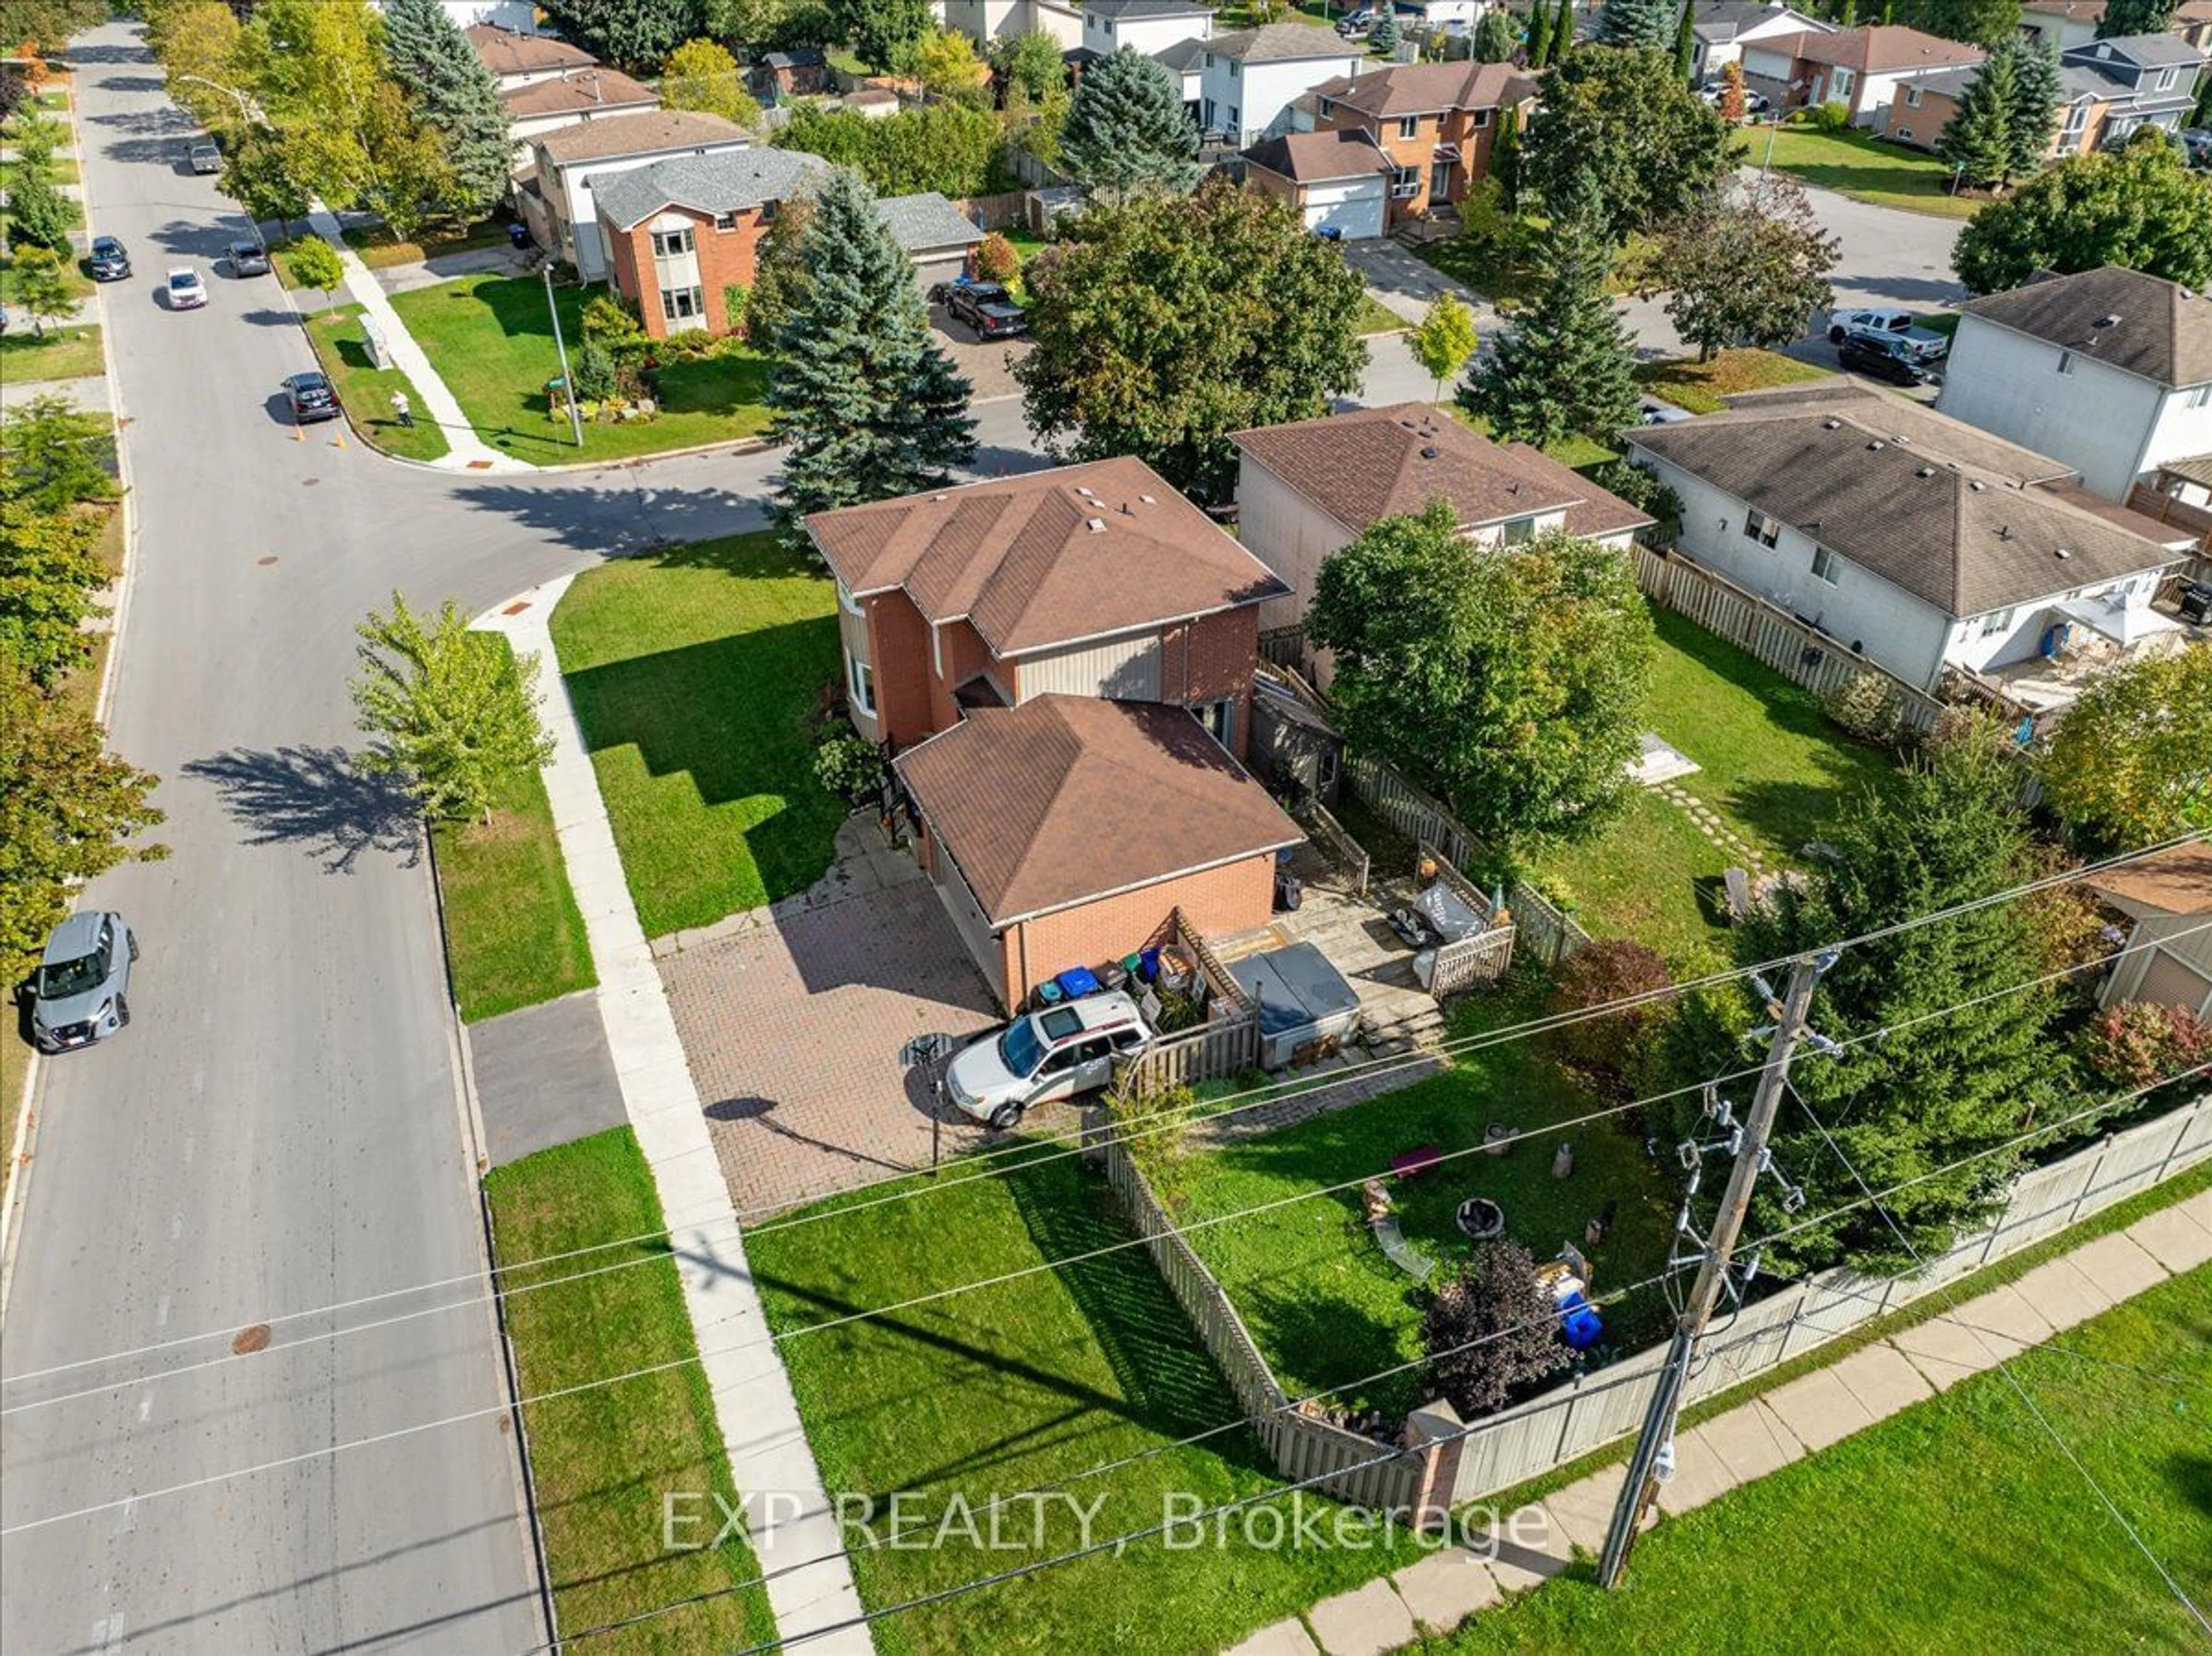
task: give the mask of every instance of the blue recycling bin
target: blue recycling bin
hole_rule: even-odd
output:
[[[1069,1000],[1079,999],[1097,993],[1100,988],[1097,977],[1088,967],[1079,966],[1060,972],[1054,980],[1060,991]]]
[[[1581,1293],[1575,1293],[1560,1302],[1563,1336],[1571,1349],[1585,1350],[1596,1344],[1603,1337],[1603,1328],[1596,1311]]]

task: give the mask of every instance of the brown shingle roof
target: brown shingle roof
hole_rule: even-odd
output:
[[[657,110],[591,120],[539,135],[533,141],[557,164],[678,149],[746,140],[745,130],[723,117],[702,112]]]
[[[1270,797],[1183,708],[1048,694],[1013,709],[983,708],[897,758],[896,769],[994,927],[1297,843],[1304,835]]]
[[[1248,163],[1299,183],[1313,183],[1342,180],[1393,170],[1391,161],[1363,130],[1356,129],[1293,133],[1265,140],[1243,152]]]
[[[2212,915],[2212,842],[2199,840],[2135,861],[2097,875],[2088,881],[2095,889],[2171,915]]]
[[[1924,408],[1905,421],[1897,416],[1905,404],[1869,390],[1858,401],[1831,396],[1776,404],[1762,400],[1698,419],[1624,433],[1631,447],[1676,466],[1778,520],[1954,618],[1968,618],[2176,562],[2172,551],[2072,505],[2051,491],[1970,464],[1960,455],[1983,435]]]
[[[812,514],[805,530],[845,587],[857,596],[902,588],[933,624],[967,618],[998,655],[1007,655],[1127,631],[1257,602],[1288,590],[1267,568],[1140,461],[1124,457]]]
[[[2161,278],[2112,265],[2069,276],[2043,276],[2018,289],[1972,300],[1961,307],[1978,316],[2177,389],[2212,380],[2212,298]],[[2100,326],[2108,316],[2118,320]]]
[[[1407,403],[1233,434],[1237,446],[1354,534],[1385,516],[1417,514],[1438,496],[1449,499],[1469,527],[1566,508],[1566,528],[1577,535],[1595,536],[1650,525],[1650,516],[1527,444],[1498,445],[1425,404]]]
[[[484,65],[496,76],[552,69],[589,67],[597,61],[589,53],[565,41],[544,35],[524,34],[494,24],[478,23],[462,31]]]
[[[1830,33],[1806,32],[1796,35],[1753,43],[1752,50],[1771,53],[1785,53],[1803,60],[1838,65],[1872,74],[1981,62],[1986,55],[1982,48],[1899,25],[1875,25]]]
[[[657,94],[620,71],[593,67],[502,90],[499,97],[512,119],[526,119],[566,113],[587,113],[604,108],[658,105]]]
[[[1540,82],[1509,64],[1467,62],[1403,64],[1351,77],[1338,77],[1314,88],[1317,96],[1365,114],[1382,118],[1462,109],[1492,108],[1521,102],[1537,94]]]

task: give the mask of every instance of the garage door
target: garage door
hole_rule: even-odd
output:
[[[1310,195],[1304,213],[1308,229],[1318,232],[1323,229],[1335,230],[1346,240],[1372,239],[1383,234],[1384,203],[1379,189],[1346,199],[1318,199]]]
[[[965,253],[955,252],[949,254],[929,255],[916,259],[917,281],[925,292],[938,283],[953,282],[965,271]]]
[[[934,883],[940,900],[994,994],[1004,996],[1004,956],[997,938],[956,864],[940,848],[937,861],[939,877]]]
[[[2149,964],[2132,998],[2142,1002],[2179,1007],[2192,1013],[2203,1013],[2212,995],[2212,980],[2161,948],[2152,952]]]

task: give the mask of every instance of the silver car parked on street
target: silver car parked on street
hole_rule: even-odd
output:
[[[92,1044],[118,1032],[131,1020],[127,996],[131,964],[138,956],[138,942],[120,915],[101,910],[84,910],[68,917],[52,933],[27,989],[32,1039],[38,1050],[49,1055]]]

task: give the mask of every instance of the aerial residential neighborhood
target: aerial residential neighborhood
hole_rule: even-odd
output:
[[[364,1651],[1251,1656],[2185,1651],[2212,1636],[2212,3],[2160,0],[11,0],[0,9],[0,946],[13,1014],[0,1054],[0,1649],[30,1655]]]

